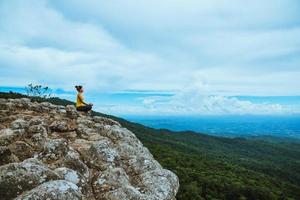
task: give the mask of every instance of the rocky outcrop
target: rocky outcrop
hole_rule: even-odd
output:
[[[140,200],[174,200],[179,186],[179,182],[177,176],[169,170],[163,169],[133,133],[123,127],[116,121],[102,117],[91,117],[76,111],[75,106],[58,106],[48,103],[40,103],[32,102],[28,99],[0,99],[0,199],[27,199],[31,200],[44,199],[77,199]]]

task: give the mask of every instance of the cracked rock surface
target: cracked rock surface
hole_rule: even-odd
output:
[[[0,199],[37,200],[65,199],[118,200],[174,200],[179,187],[179,181],[176,175],[170,171],[162,168],[160,164],[155,160],[147,148],[145,148],[132,132],[122,127],[119,123],[108,118],[96,116],[92,117],[77,112],[74,106],[57,106],[50,103],[37,103],[25,98],[19,99],[0,99]]]

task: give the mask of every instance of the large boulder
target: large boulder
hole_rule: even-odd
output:
[[[19,130],[14,130],[7,128],[8,129],[4,129],[0,130],[0,146],[8,145],[19,139],[24,133],[23,129],[22,131],[18,129]]]
[[[47,182],[23,194],[17,198],[15,199],[18,200],[80,200],[82,199],[82,195],[78,187],[74,184],[70,182],[62,180],[56,180],[58,181],[53,181]]]
[[[74,119],[78,117],[78,114],[74,105],[67,105],[65,109],[66,109],[66,113],[68,117]]]
[[[179,187],[179,182],[177,176],[169,170],[164,169],[153,157],[149,150],[143,146],[134,133],[122,127],[120,123],[108,118],[96,116],[91,117],[82,113],[78,113],[73,105],[65,106],[57,106],[50,103],[42,103],[32,102],[28,99],[0,99],[0,199],[7,200],[14,199],[23,200],[58,200],[62,199],[105,200],[174,200]]]
[[[89,184],[88,181],[83,175],[76,171],[69,168],[63,167],[60,168],[57,168],[54,170],[60,177],[62,179],[72,183],[78,186],[81,192],[82,190],[85,194],[89,188]]]
[[[107,169],[97,177],[93,183],[93,190],[97,199],[108,199],[112,200],[123,199],[139,199],[137,200],[146,199],[152,199],[151,197],[145,198],[147,197],[145,194],[141,193],[140,188],[133,187],[130,182],[130,178],[124,170],[124,169],[116,167],[117,168],[109,168]]]
[[[36,152],[35,151],[33,147],[27,143],[23,141],[16,141],[8,146],[11,152],[18,157],[19,160],[22,161],[28,158],[29,158],[33,157]]]
[[[8,164],[10,163],[19,161],[17,157],[13,154],[9,148],[5,146],[0,146],[0,165]]]
[[[65,121],[55,120],[57,121],[53,121],[50,125],[49,127],[52,131],[63,132],[67,132],[69,129],[68,125]]]
[[[89,162],[90,165],[100,169],[103,170],[110,166],[117,166],[117,164],[119,161],[119,155],[117,151],[111,145],[110,141],[106,139],[107,140],[102,140],[94,142],[92,144],[86,155],[85,160]]]
[[[60,178],[54,171],[50,170],[47,166],[35,159],[31,158],[24,161],[20,163],[13,163],[1,166],[0,169],[0,190],[1,198],[6,199],[10,199],[18,196],[23,192],[31,189],[41,184],[50,180],[54,180]]]
[[[26,121],[23,119],[18,119],[14,121],[13,121],[10,126],[10,128],[14,130],[21,129],[27,129],[29,125],[28,121]]]

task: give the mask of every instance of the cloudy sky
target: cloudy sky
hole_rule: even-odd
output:
[[[184,1],[180,0],[112,0],[108,1],[96,0],[83,1],[79,0],[2,0],[0,4],[0,90],[18,90],[29,83],[36,83],[50,86],[56,95],[70,99],[75,99],[74,85],[81,84],[86,88],[86,100],[94,102],[96,110],[113,114],[266,114],[289,114],[300,113],[300,2],[296,0],[207,0],[203,1],[195,0]]]

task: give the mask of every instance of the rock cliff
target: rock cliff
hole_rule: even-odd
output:
[[[90,117],[76,111],[74,106],[57,106],[46,102],[42,103],[32,102],[28,99],[0,99],[0,199],[37,200],[63,199],[70,200],[82,199],[133,200],[174,200],[179,186],[179,182],[177,176],[169,170],[163,169],[133,133],[122,127],[118,122],[102,117]]]

